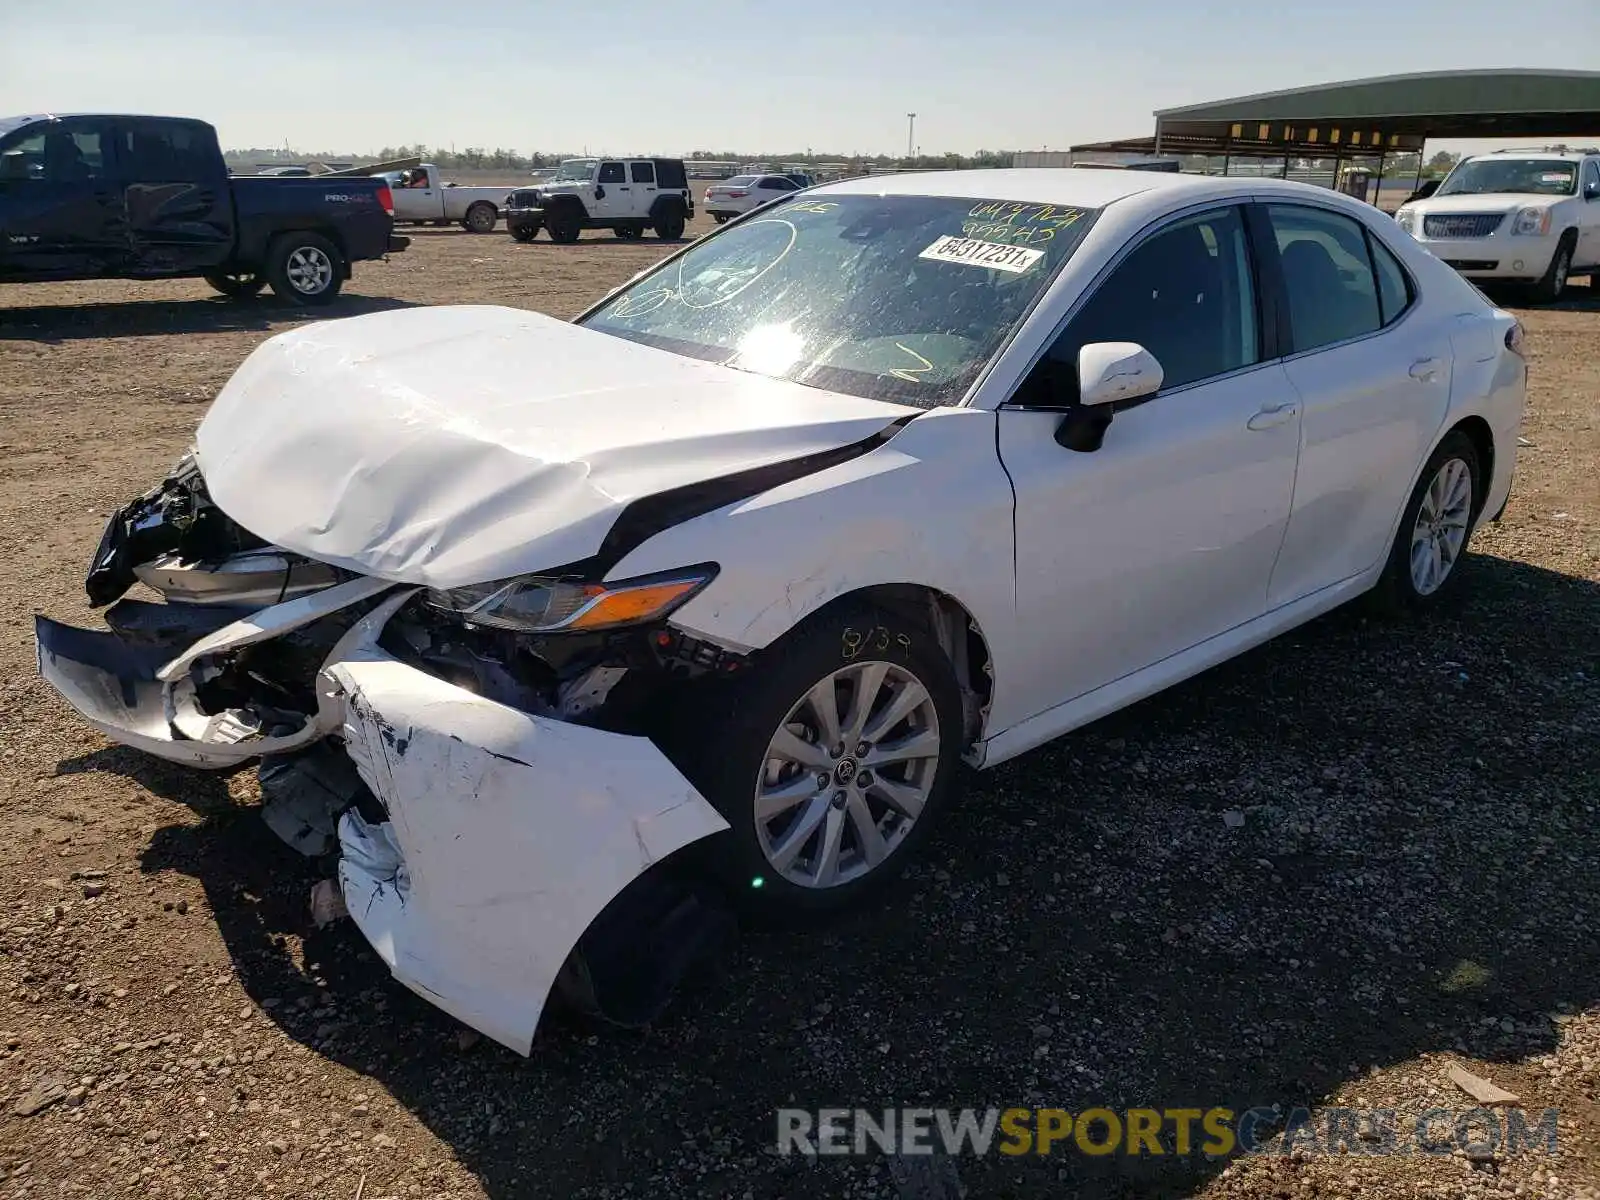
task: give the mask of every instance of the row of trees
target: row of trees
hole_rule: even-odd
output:
[[[470,147],[460,150],[416,144],[384,147],[375,154],[344,154],[249,148],[227,151],[229,161],[255,163],[281,159],[294,162],[333,161],[359,164],[415,157],[447,169],[521,171],[556,165],[564,159],[581,156],[577,151],[523,154],[510,149]],[[869,156],[839,152],[815,153],[810,150],[755,154],[731,150],[695,150],[683,155],[687,158],[737,162],[803,163],[843,162],[858,166],[906,165],[907,159],[888,155]],[[925,169],[944,168],[1009,167],[1013,152],[982,150],[972,155],[918,155],[909,165]]]
[[[255,163],[276,160],[366,163],[413,157],[434,163],[445,169],[480,170],[515,172],[556,165],[564,159],[580,156],[577,152],[523,154],[504,148],[487,149],[471,147],[459,151],[420,144],[387,146],[374,154],[352,155],[288,152],[284,150],[248,149],[228,151],[230,163]],[[840,152],[795,151],[753,154],[738,151],[696,149],[683,157],[710,161],[779,163],[788,164],[844,163],[854,172],[870,166],[908,166],[918,169],[963,169],[1011,166],[1013,151],[982,149],[973,154],[918,155],[908,161],[904,156],[847,154]],[[1459,159],[1459,155],[1441,151],[1429,157],[1424,167],[1424,176],[1444,176]],[[1391,160],[1388,174],[1397,178],[1416,169],[1414,156]],[[1184,158],[1185,169],[1204,169],[1204,158]]]

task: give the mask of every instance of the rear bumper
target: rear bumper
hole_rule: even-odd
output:
[[[651,742],[524,712],[468,692],[393,658],[377,642],[383,626],[411,593],[397,588],[343,635],[316,676],[317,712],[297,731],[266,737],[236,713],[213,718],[199,711],[189,684],[196,665],[342,607],[333,590],[262,610],[199,641],[178,657],[125,643],[114,633],[75,629],[38,617],[36,631],[39,673],[90,723],[115,740],[167,760],[203,767],[225,767],[260,755],[301,750],[329,735],[340,741],[387,820],[367,821],[351,806],[337,815],[340,884],[350,915],[398,980],[432,1003],[520,1054],[527,1054],[552,987],[579,940],[608,904],[648,869],[690,843],[728,828],[727,823]]]
[[[390,234],[387,243],[387,253],[394,253],[402,252],[410,246],[412,240],[409,236]]]

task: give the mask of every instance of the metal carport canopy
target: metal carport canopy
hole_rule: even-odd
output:
[[[1286,155],[1336,157],[1418,151],[1427,139],[1600,137],[1600,72],[1495,69],[1387,76],[1265,93],[1157,111],[1155,137],[1073,146],[1073,151],[1278,157]]]

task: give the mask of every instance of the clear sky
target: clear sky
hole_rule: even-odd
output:
[[[916,111],[916,141],[923,153],[1048,147],[1152,132],[1152,109],[1341,79],[1417,71],[1493,67],[1600,69],[1600,0],[1283,0],[1234,8],[1191,0],[1061,0],[1023,5],[950,0],[733,0],[721,4],[654,0],[386,0],[0,0],[0,114],[36,111],[136,111],[204,117],[218,127],[225,147],[290,145],[301,151],[364,152],[399,144],[544,150],[682,153],[692,150],[904,152],[908,112]]]

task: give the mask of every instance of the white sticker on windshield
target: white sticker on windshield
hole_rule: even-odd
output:
[[[1043,251],[1024,247],[948,235],[941,237],[919,254],[919,258],[996,269],[1019,274],[1027,271],[1044,257]]]

